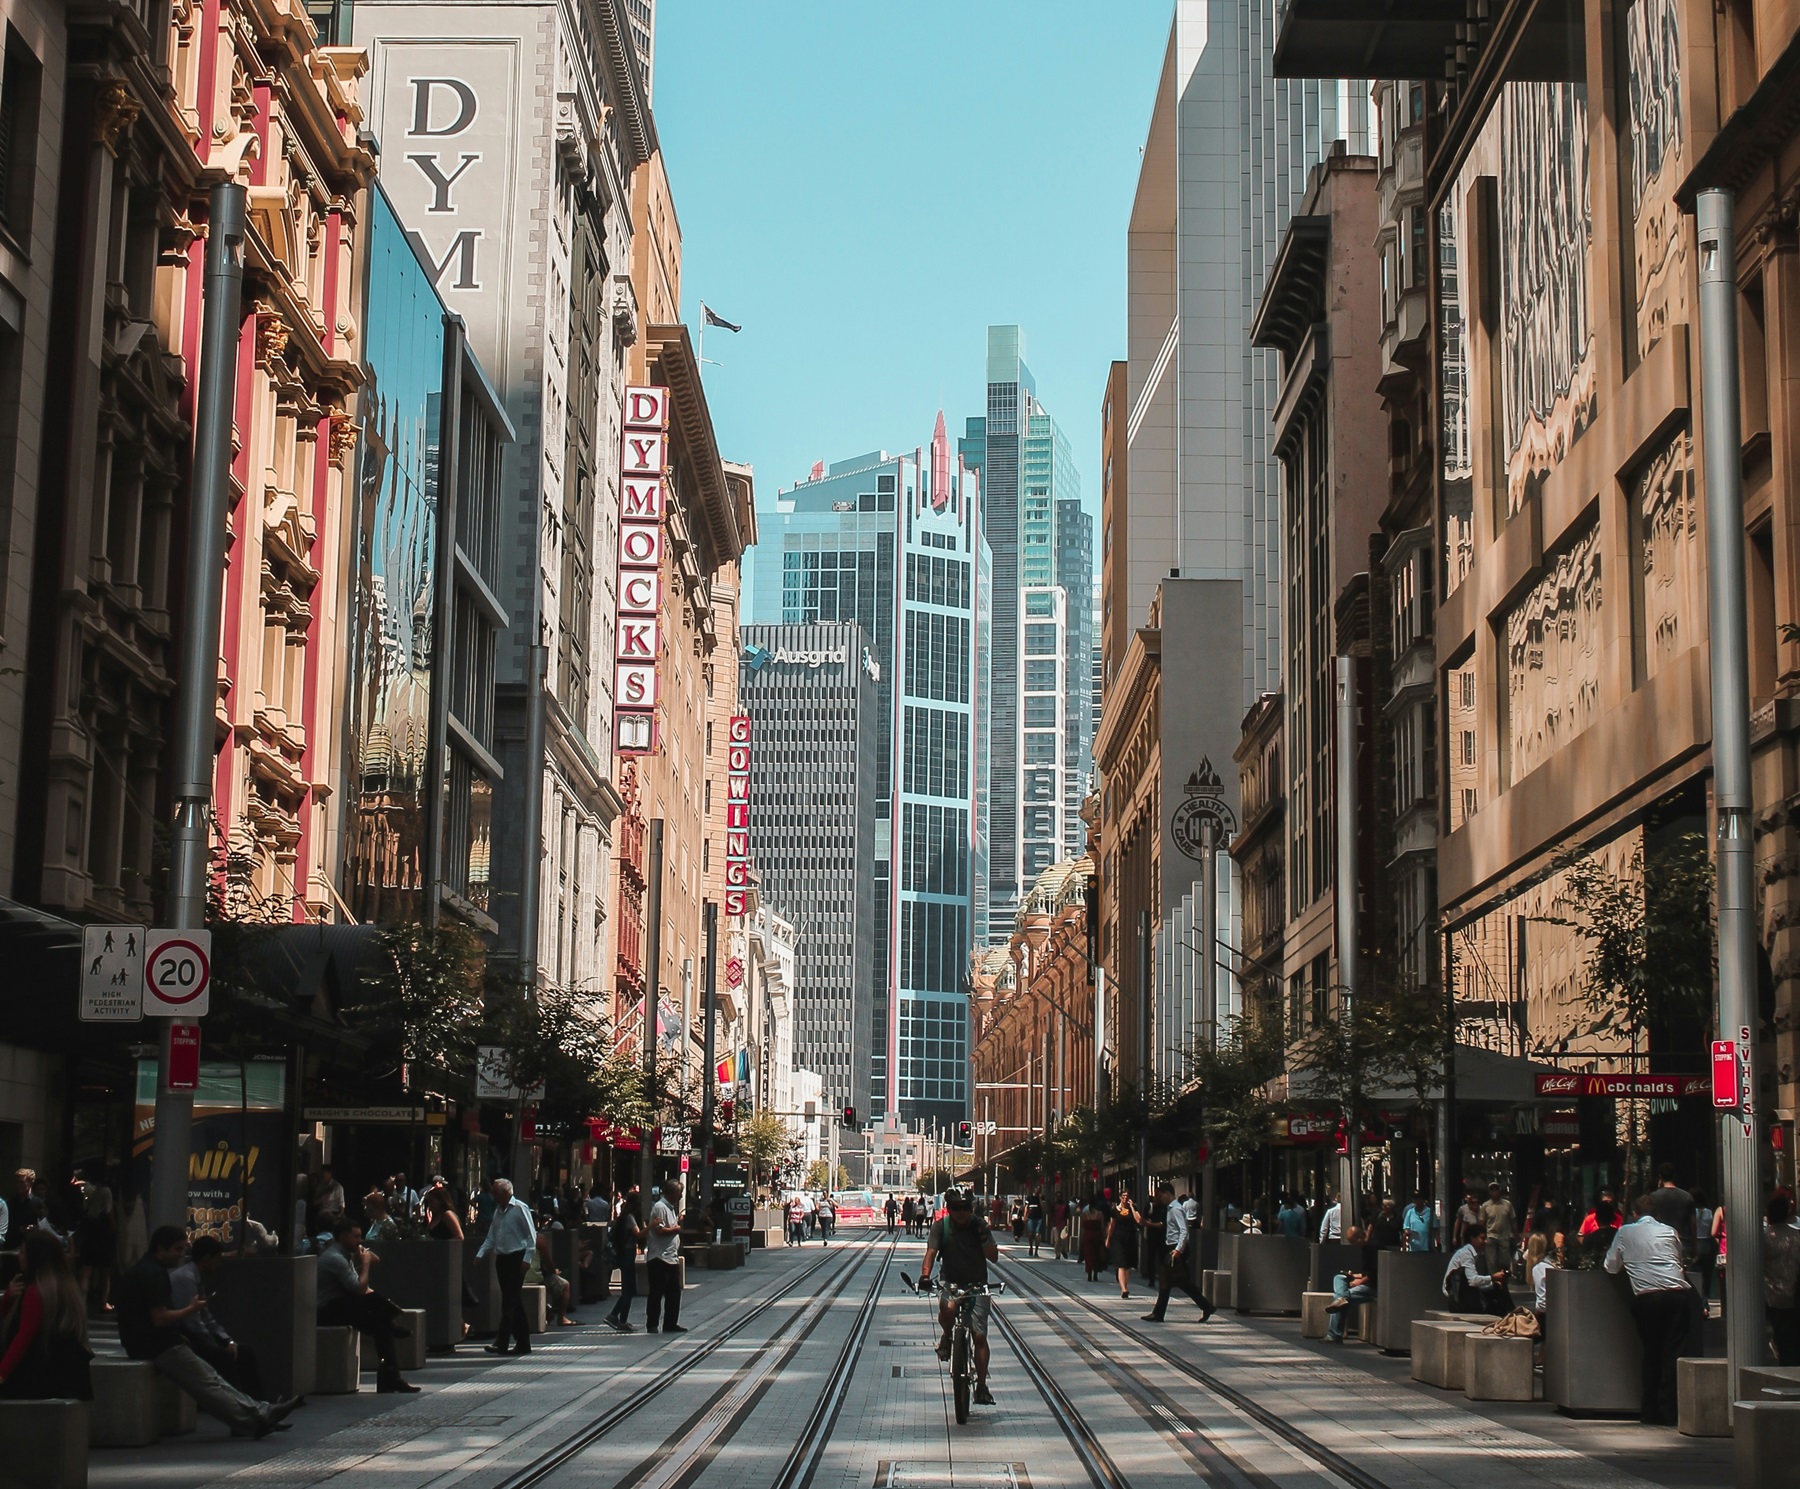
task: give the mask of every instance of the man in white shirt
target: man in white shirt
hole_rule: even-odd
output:
[[[1676,1229],[1654,1218],[1650,1194],[1639,1195],[1634,1206],[1638,1218],[1619,1228],[1603,1262],[1608,1273],[1626,1272],[1632,1291],[1632,1310],[1642,1346],[1642,1388],[1639,1420],[1646,1425],[1677,1424],[1677,1363],[1687,1343],[1694,1296],[1683,1269],[1681,1239]]]
[[[494,1343],[485,1347],[489,1354],[530,1353],[530,1335],[521,1300],[521,1291],[529,1259],[536,1247],[536,1227],[528,1206],[515,1197],[513,1186],[507,1179],[497,1178],[490,1185],[495,1207],[488,1231],[477,1251],[478,1261],[491,1253],[495,1256],[495,1273],[501,1301],[500,1327]],[[515,1340],[515,1347],[508,1351],[508,1338]]]
[[[1209,1300],[1192,1286],[1188,1278],[1187,1252],[1190,1235],[1190,1222],[1184,1206],[1175,1199],[1173,1186],[1166,1181],[1158,1185],[1155,1196],[1156,1208],[1164,1211],[1164,1248],[1158,1264],[1159,1289],[1153,1312],[1143,1316],[1145,1321],[1160,1322],[1164,1320],[1171,1291],[1177,1287],[1191,1298],[1201,1310],[1201,1322],[1209,1320],[1214,1310]]]
[[[681,1291],[681,1280],[679,1251],[681,1235],[680,1215],[681,1185],[678,1179],[663,1183],[660,1196],[651,1208],[645,1251],[648,1283],[646,1332],[652,1334],[659,1332],[659,1316],[662,1332],[670,1334],[686,1333],[687,1329],[678,1322]]]
[[[1481,1256],[1486,1239],[1484,1227],[1478,1222],[1465,1231],[1463,1244],[1450,1256],[1444,1277],[1443,1292],[1459,1311],[1487,1313],[1501,1316],[1510,1311],[1510,1299],[1505,1286],[1507,1273],[1503,1271],[1488,1272],[1482,1271]]]
[[[1335,1197],[1322,1216],[1317,1239],[1321,1242],[1333,1242],[1342,1240],[1343,1230],[1343,1210],[1341,1198]]]

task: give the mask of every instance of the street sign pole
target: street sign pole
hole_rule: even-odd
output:
[[[1732,192],[1713,189],[1699,192],[1696,203],[1712,706],[1712,743],[1716,821],[1718,1039],[1738,1045],[1740,1094],[1737,1110],[1720,1112],[1726,1217],[1734,1284],[1726,1290],[1729,1402],[1738,1399],[1739,1372],[1762,1357],[1765,1321],[1760,1280],[1763,1270],[1755,1107],[1756,932],[1751,830],[1753,799],[1749,735],[1749,697],[1737,329],[1738,305]]]
[[[203,317],[185,577],[187,592],[183,615],[171,760],[174,802],[169,901],[171,925],[191,932],[204,927],[209,859],[223,582],[240,322],[247,191],[233,179],[215,183],[210,192],[202,299]],[[192,1135],[192,1092],[174,1089],[170,1076],[175,1019],[163,1020],[149,1207],[149,1225],[187,1225],[188,1172]]]
[[[646,895],[645,962],[645,998],[642,1055],[649,1122],[640,1151],[640,1189],[643,1212],[647,1217],[656,1170],[654,1131],[657,1125],[657,1045],[664,843],[664,820],[658,816],[649,823],[648,880]]]

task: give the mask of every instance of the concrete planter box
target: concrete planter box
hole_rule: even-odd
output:
[[[1362,1262],[1362,1248],[1339,1242],[1313,1242],[1309,1244],[1310,1263],[1308,1291],[1329,1293],[1333,1291],[1333,1278],[1341,1271],[1360,1270]]]
[[[209,1289],[211,1312],[234,1338],[251,1347],[257,1355],[266,1389],[276,1398],[313,1393],[316,1379],[316,1256],[230,1256]]]
[[[4,1482],[8,1489],[87,1489],[90,1403],[60,1399],[0,1401],[0,1441],[5,1450]]]
[[[1792,1489],[1795,1462],[1800,1460],[1800,1402],[1744,1402],[1735,1405],[1734,1458],[1736,1489]]]
[[[371,1248],[382,1258],[371,1274],[371,1285],[401,1308],[423,1310],[426,1322],[426,1346],[433,1350],[453,1349],[461,1338],[464,1247],[451,1240],[388,1241]]]
[[[1299,1314],[1302,1294],[1308,1290],[1309,1259],[1307,1243],[1285,1237],[1247,1234],[1238,1236],[1232,1270],[1234,1307],[1239,1313]]]
[[[1372,1339],[1378,1349],[1388,1354],[1409,1354],[1411,1349],[1411,1327],[1414,1322],[1447,1307],[1441,1284],[1448,1260],[1443,1254],[1383,1251],[1378,1254],[1377,1296],[1373,1305]]]
[[[465,1316],[470,1325],[470,1338],[490,1337],[498,1333],[500,1317],[500,1302],[493,1254],[478,1259],[476,1253],[480,1243],[467,1237],[462,1244],[462,1276],[475,1300],[474,1306],[468,1309]]]
[[[1743,1367],[1740,1371],[1740,1385],[1739,1400],[1800,1401],[1800,1367],[1788,1367],[1759,1365]]]
[[[1567,1414],[1636,1417],[1641,1407],[1641,1348],[1629,1304],[1629,1287],[1624,1276],[1595,1271],[1552,1269],[1547,1276],[1547,1310],[1544,1361],[1545,1400]]]

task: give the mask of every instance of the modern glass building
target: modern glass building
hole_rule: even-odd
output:
[[[760,874],[761,899],[797,928],[792,1064],[819,1072],[829,1111],[848,1104],[865,1113],[871,1100],[869,1049],[876,1041],[872,970],[876,960],[876,910],[873,869],[878,762],[889,755],[888,740],[877,730],[877,666],[863,628],[852,619],[803,624],[749,625],[741,627],[740,708],[751,719],[749,820],[751,856]]]
[[[871,1052],[871,1114],[894,1110],[906,1120],[960,1121],[968,1112],[968,958],[984,914],[987,873],[985,718],[988,696],[985,644],[992,577],[976,478],[953,461],[940,413],[930,447],[895,457],[881,450],[815,469],[810,479],[766,500],[758,514],[760,538],[750,583],[750,616],[757,622],[805,625],[852,620],[862,627],[876,675],[877,735],[887,743],[876,766],[873,878],[876,933],[870,980],[876,1034]]]
[[[1023,359],[1024,339],[1018,326],[989,326],[987,334],[987,414],[969,419],[959,449],[965,464],[981,476],[985,522],[996,565],[993,610],[993,748],[990,880],[991,914],[983,920],[995,945],[1010,936],[1020,895],[1049,864],[1082,851],[1086,841],[1078,812],[1091,762],[1094,713],[1086,678],[1094,639],[1090,597],[1093,567],[1093,522],[1081,506],[1079,477],[1068,438],[1036,398],[1035,380]]]

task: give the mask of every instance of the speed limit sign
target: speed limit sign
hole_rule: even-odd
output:
[[[147,936],[144,970],[143,1015],[194,1018],[208,1013],[211,945],[210,930],[152,929]]]

